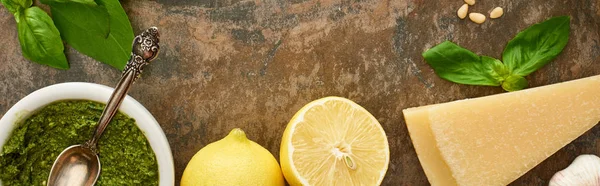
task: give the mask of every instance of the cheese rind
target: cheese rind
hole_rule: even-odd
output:
[[[428,110],[425,108],[415,108],[411,109],[407,109],[403,111],[405,116],[406,123],[412,140],[413,145],[418,155],[419,160],[428,179],[431,185],[436,185],[455,186],[456,182],[452,176],[449,168],[443,159],[437,146],[435,141],[428,120]]]
[[[410,109],[404,110],[407,126],[424,170],[432,185],[506,185],[518,178],[564,146],[597,124],[600,119],[600,76],[595,76],[562,83],[513,92]],[[430,155],[435,153],[436,148],[439,155]],[[422,131],[430,130],[430,134]],[[455,180],[447,180],[448,176]]]

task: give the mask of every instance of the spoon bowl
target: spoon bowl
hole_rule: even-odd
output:
[[[52,170],[51,175],[56,175],[55,177],[51,177],[48,181],[54,185],[74,186],[89,185],[93,185],[99,176],[100,172],[100,160],[93,151],[81,145],[74,145],[67,148],[57,157],[60,157],[56,160]]]

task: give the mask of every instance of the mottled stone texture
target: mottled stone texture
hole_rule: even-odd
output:
[[[600,74],[600,3],[596,0],[578,0],[480,1],[469,10],[486,14],[497,6],[503,7],[506,13],[502,18],[488,21],[481,25],[457,18],[456,11],[462,4],[462,0],[399,0],[391,1],[369,0],[294,0],[288,1],[258,0],[252,1],[230,0],[174,0],[136,1],[130,0],[121,1],[129,16],[136,33],[150,26],[159,26],[162,35],[160,56],[147,69],[129,94],[148,108],[162,126],[170,142],[174,157],[177,180],[181,176],[187,162],[202,147],[225,136],[232,128],[239,127],[246,131],[249,138],[266,147],[278,158],[280,138],[287,123],[296,111],[309,101],[331,95],[347,97],[362,105],[378,119],[387,133],[391,152],[391,161],[383,185],[424,185],[428,184],[411,143],[401,112],[405,108],[501,93],[502,88],[459,85],[438,78],[421,57],[422,51],[448,39],[478,53],[499,58],[505,45],[516,33],[530,25],[558,15],[572,15],[571,38],[565,50],[558,58],[527,78],[534,87]],[[0,11],[0,95],[0,113],[4,113],[18,100],[34,90],[56,83],[76,81],[91,82],[114,86],[119,78],[120,72],[81,54],[69,47],[65,50],[71,65],[71,70],[62,71],[42,66],[24,59],[19,48],[14,18],[2,7]],[[558,152],[516,181],[513,185],[546,185],[553,173],[565,167],[580,153],[600,154],[600,125]]]

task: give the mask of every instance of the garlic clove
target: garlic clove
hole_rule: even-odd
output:
[[[579,156],[566,168],[554,174],[554,175],[549,182],[549,186],[600,186],[600,157],[593,155],[585,154]]]

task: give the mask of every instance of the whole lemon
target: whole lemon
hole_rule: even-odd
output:
[[[212,143],[199,150],[192,158],[184,171],[181,181],[181,186],[201,186],[226,185],[230,186],[241,185],[282,186],[285,184],[279,164],[272,154],[266,149],[253,141],[249,140],[243,130],[235,128],[224,138],[218,141]]]

